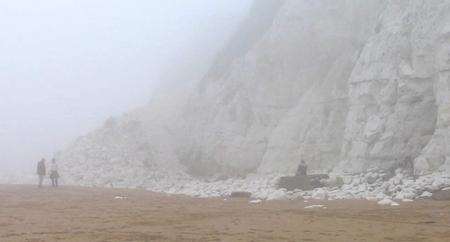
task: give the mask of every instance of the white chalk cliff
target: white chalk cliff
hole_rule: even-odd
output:
[[[171,189],[173,179],[182,184],[197,177],[219,177],[242,176],[253,173],[269,177],[275,174],[292,174],[302,158],[313,172],[353,173],[404,168],[410,163],[414,165],[416,173],[427,174],[450,171],[450,0],[256,0],[248,16],[217,58],[205,78],[189,87],[164,89],[146,106],[115,119],[108,120],[103,127],[79,139],[60,154],[64,176],[68,182],[105,186],[122,183],[151,188],[156,183],[161,190]]]

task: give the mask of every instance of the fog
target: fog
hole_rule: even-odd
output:
[[[137,0],[131,1],[107,0],[73,0],[57,1],[7,0],[0,3],[0,102],[0,169],[34,169],[34,162],[43,157],[50,159],[54,153],[78,136],[86,133],[98,126],[108,117],[119,115],[134,107],[145,104],[159,85],[171,81],[180,84],[201,78],[216,53],[224,44],[249,8],[251,0],[169,0]]]

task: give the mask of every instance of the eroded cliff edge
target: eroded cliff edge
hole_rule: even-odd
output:
[[[188,89],[167,89],[155,97],[149,105],[107,122],[105,126],[80,139],[59,155],[68,180],[72,182],[101,185],[124,183],[139,186],[172,180],[188,180],[192,177],[224,177],[245,175],[251,173],[270,174],[292,174],[300,160],[304,159],[314,172],[357,173],[372,170],[396,169],[412,162],[417,172],[425,174],[437,171],[449,171],[450,107],[449,95],[450,71],[450,0],[392,0],[380,1],[322,0],[318,1],[302,0],[258,0],[239,30],[220,54],[205,78]]]

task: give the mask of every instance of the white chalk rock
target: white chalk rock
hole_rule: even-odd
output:
[[[325,209],[326,207],[323,205],[310,205],[312,206],[307,206],[303,208],[306,209],[312,209],[321,208]]]
[[[287,197],[285,192],[281,190],[278,190],[274,191],[268,195],[267,200],[285,200]]]
[[[390,205],[393,206],[397,206],[401,205],[398,203],[393,201],[393,203],[392,201]]]
[[[324,189],[320,188],[315,190],[314,191],[312,195],[312,198],[315,199],[319,200],[323,200],[327,199],[328,195],[327,191]]]
[[[428,198],[432,197],[433,194],[430,192],[426,191],[424,192],[418,197],[423,198]]]
[[[378,204],[383,206],[395,204],[395,202],[388,198],[384,198],[384,199],[378,202]]]
[[[257,200],[252,200],[248,203],[254,204],[258,204],[262,202],[262,200],[260,199],[255,199]]]
[[[377,197],[371,196],[369,196],[365,198],[369,201],[378,201]]]

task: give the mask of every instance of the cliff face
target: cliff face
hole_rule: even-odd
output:
[[[346,122],[345,141],[342,151],[342,169],[363,170],[371,167],[386,168],[411,162],[422,153],[428,150],[438,157],[428,161],[434,164],[434,169],[443,164],[446,152],[436,150],[435,145],[429,143],[440,143],[439,139],[447,128],[442,122],[444,101],[441,97],[447,94],[449,89],[441,85],[448,80],[445,73],[445,64],[449,57],[444,43],[448,43],[448,33],[450,9],[450,1],[391,1],[381,15],[377,24],[376,33],[367,41],[349,80],[349,111]],[[436,118],[440,119],[436,127]]]
[[[199,170],[205,171],[204,167],[215,168],[210,173],[221,172],[224,167],[228,171],[244,172],[257,170],[263,162],[262,171],[273,172],[274,170],[287,171],[292,170],[302,156],[315,168],[330,168],[337,160],[332,160],[338,154],[345,120],[347,80],[360,50],[371,32],[370,27],[374,24],[381,6],[380,1],[368,1],[364,3],[353,3],[342,1],[285,1],[278,10],[271,24],[261,36],[259,40],[248,46],[243,55],[236,57],[230,64],[230,68],[212,68],[216,73],[210,73],[203,81],[188,106],[187,112],[191,140],[191,148],[181,160],[188,166],[200,164]],[[242,32],[240,38],[248,38]]]
[[[241,175],[253,172],[264,174],[291,174],[303,158],[314,172],[361,172],[371,169],[390,169],[414,163],[418,171],[425,173],[449,167],[450,111],[450,0],[373,0],[367,1],[337,0],[258,0],[236,34],[225,47],[204,79],[191,88],[180,90],[165,90],[146,107],[132,112],[79,140],[61,154],[65,170],[74,181],[96,181],[101,185],[118,170],[125,170],[135,175],[125,174],[120,179],[132,179],[126,177],[177,177],[227,175]],[[82,170],[100,168],[99,173],[92,177],[86,177]]]
[[[418,50],[418,60],[416,60],[416,68],[414,73],[420,74],[420,69],[418,66],[421,62],[425,64],[424,76],[432,80],[434,89],[433,90],[435,101],[437,108],[437,121],[430,140],[425,147],[420,151],[420,155],[415,160],[415,167],[422,172],[426,172],[430,170],[443,170],[450,174],[450,81],[450,13],[450,7],[448,1],[438,3],[433,8],[433,13],[438,14],[432,21],[426,22],[427,26],[432,26],[433,31],[427,41],[423,48]],[[425,62],[423,56],[430,58]],[[421,56],[420,53],[427,53]]]

